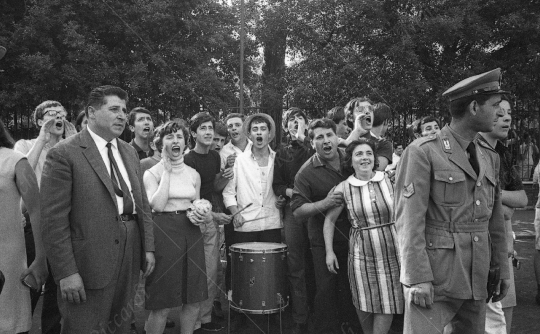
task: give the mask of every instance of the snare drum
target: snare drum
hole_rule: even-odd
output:
[[[230,246],[231,254],[231,267],[232,293],[231,308],[239,312],[254,314],[267,314],[279,312],[288,306],[287,283],[286,273],[287,267],[287,245],[278,243],[249,242],[251,243],[239,243]]]

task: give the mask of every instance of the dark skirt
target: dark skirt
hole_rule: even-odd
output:
[[[152,310],[171,308],[208,299],[207,281],[203,237],[199,227],[192,224],[184,212],[179,214],[171,213],[154,214],[155,261],[156,260],[154,272],[146,280],[146,298],[145,309]]]

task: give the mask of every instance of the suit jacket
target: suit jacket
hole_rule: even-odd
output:
[[[118,265],[119,243],[119,217],[117,203],[110,176],[95,143],[87,129],[83,131],[61,142],[49,151],[44,167],[41,183],[42,217],[42,233],[47,256],[56,282],[75,273],[80,273],[86,289],[100,289],[109,284]],[[150,208],[144,188],[138,155],[133,147],[118,138],[118,149],[128,173],[135,205],[138,216],[137,222],[141,238],[141,270],[145,268],[145,251],[154,251],[153,224]]]
[[[501,267],[501,278],[509,278],[504,221],[498,180],[499,172],[499,155],[487,145],[474,139],[480,170],[477,176],[469,161],[466,153],[447,126],[439,134],[418,139],[409,145],[403,155],[398,169],[395,190],[395,219],[401,259],[401,282],[406,285],[431,281],[434,286],[436,301],[446,297],[481,300],[487,297],[487,279],[490,263]]]

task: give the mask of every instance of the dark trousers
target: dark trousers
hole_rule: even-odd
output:
[[[288,248],[287,264],[288,268],[287,274],[289,283],[292,302],[292,315],[294,322],[302,324],[307,322],[309,312],[308,303],[308,296],[306,284],[306,255],[309,251],[309,242],[307,230],[307,222],[295,219],[293,215],[289,204],[287,204],[284,211],[284,220],[285,242]]]
[[[119,221],[120,226],[118,264],[115,274],[109,285],[102,289],[85,289],[87,301],[79,304],[71,303],[62,300],[60,288],[58,291],[58,298],[59,306],[64,322],[62,329],[62,334],[77,334],[128,333],[130,327],[136,296],[136,286],[138,282],[140,267],[141,237],[136,221]],[[141,299],[137,303],[144,301],[144,296],[137,296]]]
[[[47,263],[49,272],[49,275],[45,283],[45,291],[43,297],[43,304],[41,318],[42,334],[59,334],[61,331],[61,315],[58,307],[57,296],[57,285],[55,284],[53,275],[51,271],[50,263]]]
[[[41,318],[42,334],[56,334],[60,333],[61,327],[61,317],[57,301],[57,289],[49,263],[47,262],[49,274],[45,283],[45,289],[43,298],[43,302]],[[35,260],[35,246],[32,228],[28,215],[24,214],[27,222],[24,228],[27,256],[27,261],[28,267]],[[31,310],[33,314],[41,294],[41,289],[37,291],[30,289],[31,303]]]
[[[317,333],[341,333],[344,327],[346,331],[350,326],[357,327],[358,318],[352,300],[352,296],[348,279],[348,231],[343,227],[335,229],[334,244],[334,251],[338,260],[339,268],[337,275],[330,273],[326,265],[326,253],[321,223],[308,222],[308,232],[312,251],[316,284],[316,293],[314,301],[314,327]]]

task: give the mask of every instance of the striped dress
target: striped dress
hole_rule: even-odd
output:
[[[375,176],[369,181],[360,181],[353,175],[338,185],[335,191],[343,192],[350,222],[352,226],[349,236],[349,248],[348,271],[351,290],[355,307],[362,311],[371,313],[394,314],[403,313],[404,305],[402,287],[399,280],[400,274],[400,268],[395,227],[391,222],[393,214],[393,185],[383,172],[376,172]]]

